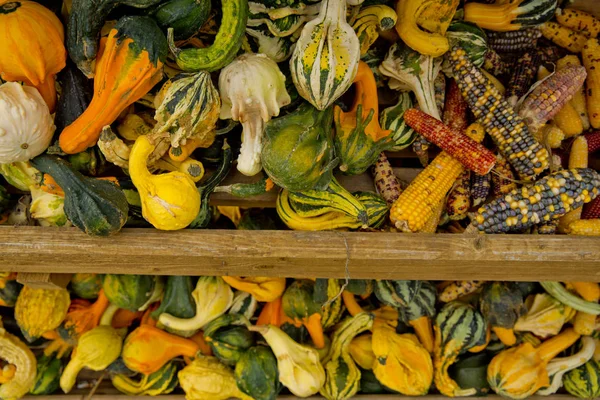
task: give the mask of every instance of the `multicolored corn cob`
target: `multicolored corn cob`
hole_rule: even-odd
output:
[[[503,97],[473,63],[468,58],[464,49],[456,45],[447,55],[454,77],[458,84],[464,97],[469,105],[478,121],[483,124],[486,130],[492,137],[501,152],[515,168],[521,178],[530,180],[549,167],[548,152],[534,139],[523,120],[516,114]]]
[[[514,53],[535,48],[538,40],[542,35],[541,31],[537,28],[530,28],[514,31],[501,32],[489,31],[487,32],[488,46],[495,51],[499,53]]]
[[[556,8],[555,14],[557,22],[563,26],[578,32],[588,37],[597,37],[600,32],[600,20],[596,18],[592,15],[583,11],[572,9],[564,9]]]
[[[537,224],[559,218],[568,212],[579,207],[597,197],[600,186],[600,174],[590,168],[562,170],[545,177],[531,185],[516,189],[510,193],[487,204],[479,209],[473,223],[479,231],[487,233],[497,233],[523,230]]]
[[[576,92],[570,102],[579,115],[583,126],[583,131],[587,131],[590,127],[590,123],[587,111],[587,104],[584,90],[584,86]],[[573,55],[567,55],[557,61],[556,65],[559,70],[572,66],[582,66],[581,62],[577,56]]]
[[[412,150],[417,156],[422,166],[424,167],[428,166],[429,162],[429,155],[428,151],[431,145],[429,141],[421,135],[417,135],[412,145]]]
[[[573,53],[577,53],[581,52],[588,38],[586,36],[574,31],[555,22],[546,22],[539,27],[544,37],[550,40],[557,45],[566,49]]]
[[[463,220],[467,215],[468,211],[471,207],[470,181],[471,171],[466,170],[457,178],[453,188],[449,193],[446,205],[446,212],[451,220]]]
[[[585,91],[587,100],[588,114],[591,127],[598,130],[600,127],[600,42],[596,39],[589,39],[586,43],[582,52],[582,57],[583,63],[588,74]]]
[[[584,135],[588,144],[588,153],[593,153],[599,150],[600,150],[600,131],[593,131],[595,132],[591,132]]]
[[[570,152],[568,166],[570,169],[579,168],[588,168],[588,147],[587,142],[584,136],[579,136],[572,142]],[[562,233],[566,231],[571,222],[581,219],[582,207],[579,207],[572,210],[559,219],[558,231]]]
[[[558,226],[558,221],[555,220],[551,221],[545,222],[536,226],[536,232],[537,234],[546,235],[551,235],[556,234]]]
[[[555,45],[550,41],[545,39],[538,44],[538,50],[542,58],[542,63],[553,63],[563,56],[563,49]]]
[[[559,112],[582,86],[586,78],[587,74],[584,67],[579,66],[572,66],[556,72],[551,76],[546,79],[533,90],[524,101],[519,110],[519,116],[524,119],[531,130],[536,131]]]
[[[454,79],[450,79],[447,88],[442,120],[448,127],[462,133],[468,126],[467,115],[468,105],[462,96],[460,89]]]
[[[397,199],[402,191],[400,183],[395,175],[390,163],[385,154],[382,152],[373,166],[372,171],[377,192],[380,195],[385,199],[388,205],[392,205]]]
[[[461,163],[446,152],[442,151],[410,184],[401,194],[390,210],[390,219],[396,228],[404,232],[419,232],[434,213],[440,203],[444,198],[464,169]],[[483,127],[478,124],[473,124],[464,132],[474,140],[481,142],[485,134]]]
[[[445,303],[456,300],[460,297],[473,293],[480,289],[485,283],[484,281],[453,281],[443,287],[441,291],[438,295],[438,300]]]
[[[526,94],[535,79],[542,57],[540,51],[529,51],[521,56],[515,66],[514,71],[510,78],[505,96],[510,106],[514,107],[520,98]]]
[[[472,203],[473,207],[477,207],[484,203],[488,196],[491,188],[491,173],[485,175],[481,175],[473,174],[471,178],[471,195]]]
[[[588,219],[584,220],[580,220],[574,221],[570,223],[566,232],[566,233],[574,235],[593,236],[600,236],[600,219]]]
[[[515,178],[509,163],[502,155],[498,154],[496,157],[496,165],[495,170],[491,173],[492,179],[492,185],[493,189],[492,192],[494,197],[502,196],[509,193],[516,188]]]
[[[406,111],[404,115],[404,119],[406,123],[417,132],[459,161],[468,169],[482,175],[487,174],[495,166],[495,155],[489,150],[479,143],[471,139],[467,136],[446,126],[442,122],[431,116],[419,110],[413,108]]]
[[[434,82],[434,86],[435,102],[439,112],[439,115],[442,115],[443,110],[444,110],[446,94],[446,78],[443,73],[439,73],[436,78]]]
[[[512,65],[502,59],[502,58],[498,53],[491,49],[486,52],[484,59],[483,69],[495,76],[499,76],[508,73],[510,70]]]
[[[600,218],[600,197],[596,197],[595,199],[588,203],[583,206],[582,215],[581,214],[581,219],[596,219]]]

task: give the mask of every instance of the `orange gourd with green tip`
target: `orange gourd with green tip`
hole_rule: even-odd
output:
[[[69,311],[65,319],[58,329],[58,333],[63,340],[72,345],[75,345],[82,334],[94,328],[99,325],[101,317],[109,306],[109,301],[101,288],[98,298],[95,303],[91,304],[85,300],[77,299],[73,300]]]

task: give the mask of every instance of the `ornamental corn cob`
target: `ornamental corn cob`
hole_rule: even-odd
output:
[[[486,233],[496,233],[527,229],[536,224],[556,219],[590,201],[597,196],[600,185],[600,175],[592,169],[586,168],[559,171],[543,178],[531,185],[516,189],[510,193],[493,201],[480,208],[473,222],[477,229]]]
[[[499,76],[510,72],[511,64],[504,61],[498,53],[491,49],[489,49],[484,56],[484,60],[483,69],[489,72],[495,76]]]
[[[495,158],[494,154],[482,145],[463,134],[448,127],[435,118],[419,110],[413,108],[406,111],[404,115],[404,119],[406,123],[417,132],[459,161],[468,169],[482,175],[486,174],[495,166]]]
[[[459,132],[463,132],[468,126],[467,117],[468,105],[462,96],[460,89],[454,79],[450,79],[447,90],[442,119],[445,124],[452,129]]]
[[[485,282],[483,281],[454,281],[447,285],[446,285],[438,295],[438,300],[445,303],[456,300],[461,297],[475,292],[481,288]]]
[[[582,11],[571,9],[564,9],[556,8],[555,14],[557,22],[563,26],[578,32],[586,36],[595,38],[600,32],[600,20],[588,13]]]
[[[573,221],[568,227],[566,233],[574,235],[595,236],[600,236],[600,219],[585,219]]]
[[[410,184],[400,195],[390,210],[390,218],[395,227],[404,232],[417,232],[421,230],[448,193],[455,181],[464,169],[461,163],[443,150]],[[472,124],[466,131],[467,135],[480,143],[483,139],[485,132],[480,124]]]
[[[570,102],[578,113],[581,119],[583,126],[583,130],[586,131],[590,128],[590,124],[589,119],[587,112],[587,107],[584,89],[583,85],[573,96]],[[557,61],[557,69],[560,70],[570,66],[581,66],[581,62],[577,56],[573,55],[567,55]]]
[[[495,51],[499,53],[512,53],[535,48],[538,40],[542,35],[541,31],[537,28],[530,28],[515,31],[501,32],[489,31],[487,32],[488,46]]]
[[[498,154],[496,157],[496,165],[495,169],[492,173],[493,193],[494,197],[496,197],[507,194],[516,188],[515,178],[509,163],[502,155]]]
[[[587,37],[555,22],[546,22],[539,27],[544,37],[550,40],[557,45],[566,49],[573,53],[580,53],[584,47]]]
[[[581,219],[600,219],[600,197],[596,198],[590,202],[584,205],[583,208]]]
[[[422,166],[425,167],[429,164],[429,156],[428,151],[431,144],[428,140],[421,135],[417,135],[417,136],[412,145],[412,149],[417,156]]]
[[[449,193],[446,205],[446,212],[451,220],[463,220],[467,215],[468,211],[471,207],[470,180],[471,173],[466,169],[456,180],[454,186]]]
[[[571,169],[576,168],[588,168],[588,149],[587,142],[584,136],[578,136],[573,142],[570,150],[568,167]],[[578,207],[560,218],[558,228],[559,232],[563,233],[569,225],[572,222],[581,218],[582,211],[582,207]]]
[[[524,101],[519,110],[519,116],[525,120],[528,126],[532,131],[536,131],[549,120],[553,118],[567,103],[579,89],[583,84],[586,78],[587,74],[583,67],[573,66],[557,71],[546,79],[533,90]]]
[[[442,200],[434,207],[432,215],[424,225],[419,231],[419,233],[436,233],[444,208],[445,202],[446,201]]]
[[[460,88],[463,95],[479,122],[483,124],[486,130],[492,137],[501,152],[514,167],[523,179],[532,179],[538,174],[548,168],[548,153],[532,136],[525,123],[514,111],[480,71],[468,58],[462,48],[455,46],[448,55],[454,76]]]
[[[590,124],[594,129],[600,128],[600,45],[597,39],[589,39],[586,43],[582,52],[583,63],[587,71],[588,75],[586,83],[586,93],[588,113]]]
[[[488,196],[490,191],[491,185],[491,174],[481,175],[473,174],[471,181],[471,195],[473,207],[476,207],[484,203]]]
[[[593,153],[599,150],[600,150],[600,131],[593,131],[595,132],[588,133],[584,135],[587,141],[588,145],[588,153]]]
[[[541,62],[541,54],[537,51],[531,51],[525,53],[517,62],[513,73],[510,78],[505,96],[510,106],[514,107],[520,98],[526,94],[534,80],[539,66]]]
[[[550,221],[543,223],[536,226],[537,228],[537,234],[546,235],[551,235],[556,234],[558,226],[558,221]]]
[[[373,167],[372,171],[377,192],[379,194],[385,199],[389,206],[391,205],[396,201],[402,190],[399,182],[393,171],[389,161],[384,153],[382,152]]]
[[[542,58],[542,62],[549,63],[553,63],[557,61],[561,57],[564,50],[545,39],[543,44],[538,45],[538,50]]]
[[[541,129],[542,133],[542,143],[547,145],[553,149],[561,147],[562,143],[566,136],[564,132],[560,128],[553,124],[548,124]]]

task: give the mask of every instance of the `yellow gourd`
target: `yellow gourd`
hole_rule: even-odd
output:
[[[47,289],[34,289],[26,285],[20,293],[15,306],[15,318],[23,334],[28,341],[32,342],[46,332],[56,329],[66,317],[70,303],[69,293],[64,289],[53,290]]]
[[[7,400],[15,400],[20,398],[27,394],[35,382],[36,374],[36,359],[34,355],[25,343],[21,342],[18,338],[6,332],[3,327],[1,317],[0,319],[0,359],[7,362],[11,371],[14,375],[5,383],[0,382],[0,399]],[[3,373],[0,373],[1,378]]]
[[[143,217],[155,227],[161,230],[176,230],[185,228],[195,219],[199,212],[201,199],[195,184],[188,174],[177,172],[155,175],[151,174],[147,167],[147,158],[153,151],[156,145],[146,136],[140,136],[136,141],[131,151],[129,161],[129,174],[140,195]]]
[[[349,352],[351,356],[358,365],[363,369],[367,370],[371,370],[373,366],[376,361],[376,357],[372,347],[372,341],[373,335],[369,333],[355,337],[350,344],[349,348]],[[375,323],[377,325],[377,319]]]
[[[236,277],[222,276],[223,280],[235,289],[249,293],[259,302],[271,302],[282,296],[286,286],[286,278],[260,277]]]

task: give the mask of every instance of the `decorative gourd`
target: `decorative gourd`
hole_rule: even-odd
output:
[[[343,301],[341,296],[339,295],[342,289],[339,279],[317,279],[314,287],[313,300],[321,304],[321,322],[324,332],[336,325],[340,320],[345,310],[343,306]]]
[[[550,385],[547,367],[549,361],[576,342],[580,335],[570,328],[547,340],[535,348],[528,342],[502,351],[493,358],[489,365],[487,374],[490,387],[497,393],[512,399],[523,399],[532,395],[539,389]]]
[[[476,24],[463,21],[455,20],[451,22],[446,35],[450,42],[451,46],[458,45],[465,50],[467,55],[474,65],[479,66],[483,65],[488,48],[487,41],[487,37],[483,29],[479,28]],[[447,71],[445,67],[443,71]]]
[[[541,338],[545,338],[556,335],[560,332],[564,324],[575,316],[575,310],[563,304],[548,294],[543,293],[529,296],[526,300],[525,305],[527,313],[519,317],[515,323],[514,330],[521,332],[531,332]]]
[[[0,78],[6,81],[21,81],[28,85],[36,88],[44,99],[51,113],[55,110],[57,97],[55,85],[55,77],[66,65],[66,50],[64,46],[64,29],[61,22],[55,14],[37,2],[25,0],[18,1],[3,1],[0,6],[0,48]]]
[[[256,400],[275,400],[282,387],[279,382],[279,375],[277,367],[277,359],[268,346],[254,346],[247,350],[240,358],[235,367],[234,373],[237,385],[240,390]]]
[[[391,130],[383,130],[379,124],[377,87],[373,73],[365,62],[360,60],[357,73],[353,81],[355,88],[355,95],[352,107],[347,113],[337,106],[334,107],[334,118],[336,129],[334,140],[337,157],[341,158],[340,170],[346,174],[354,175],[363,173],[374,163],[381,152],[392,147]]]
[[[487,4],[472,2],[464,6],[464,21],[475,23],[481,28],[493,31],[514,31],[536,26],[540,25],[549,20],[553,17],[557,6],[557,0],[517,0],[510,2],[502,0],[497,0],[492,4]]]
[[[17,282],[17,273],[8,273],[0,272],[0,306],[7,307],[14,307],[18,298],[19,294],[22,289],[23,285]]]
[[[594,399],[600,397],[600,362],[592,359],[587,362],[583,365],[571,371],[567,372],[563,379],[564,386],[567,392],[572,395],[582,399]]]
[[[220,361],[229,366],[235,366],[245,352],[256,344],[254,333],[248,330],[249,321],[241,315],[232,313],[222,315],[206,325],[203,330],[205,340],[211,348],[213,353]]]
[[[292,323],[298,327],[303,325],[307,330],[310,335],[315,347],[319,350],[325,346],[322,322],[321,305],[313,300],[314,282],[306,279],[301,280],[295,280],[286,290],[282,298],[282,308],[285,315],[292,320]]]
[[[32,166],[30,162],[16,162],[9,164],[0,164],[0,173],[10,185],[22,191],[29,191],[31,186],[42,184],[43,174]]]
[[[380,4],[376,4],[361,8],[354,20],[352,26],[356,33],[360,43],[360,53],[362,57],[367,53],[372,44],[377,40],[380,31],[385,31],[394,28],[397,20],[397,16],[396,11],[386,5]]]
[[[219,90],[223,104],[220,115],[220,119],[231,119],[241,122],[243,127],[241,148],[237,168],[243,175],[254,176],[262,170],[261,159],[262,141],[264,126],[271,118],[279,115],[280,108],[288,105],[291,101],[285,86],[285,77],[275,62],[263,54],[243,54],[222,70],[219,79]]]
[[[61,132],[59,142],[61,149],[68,154],[78,153],[96,144],[104,126],[112,124],[123,110],[143,96],[163,78],[163,64],[167,55],[167,45],[163,33],[150,17],[133,16],[121,18],[110,32],[107,39],[103,39],[97,62],[94,83],[94,95],[90,104],[83,114]]]
[[[76,297],[89,300],[95,299],[98,297],[103,284],[102,280],[104,275],[87,273],[75,273],[71,279],[69,289]]]
[[[360,57],[360,41],[352,28],[346,21],[346,0],[322,0],[320,14],[316,18],[305,25],[297,42],[290,61],[290,71],[295,85],[300,95],[319,110],[325,110],[349,88],[356,74]]]
[[[300,191],[312,189],[325,189],[328,185],[332,178],[332,172],[338,161],[334,157],[333,137],[331,128],[333,114],[331,110],[319,111],[307,103],[303,103],[294,111],[289,114],[270,121],[265,127],[265,134],[261,156],[262,166],[273,182],[278,186],[291,191]]]
[[[69,293],[64,289],[35,289],[28,286],[24,286],[20,293],[15,306],[15,318],[23,334],[27,341],[32,342],[41,337],[43,333],[56,329],[64,319],[66,317],[70,303]]]
[[[372,340],[373,335],[370,333],[355,337],[351,342],[349,346],[349,352],[351,356],[355,362],[361,369],[366,370],[371,370],[376,362],[376,357],[373,351]]]
[[[36,376],[35,381],[29,392],[30,393],[36,395],[49,395],[55,392],[60,386],[60,379],[63,369],[63,364],[61,358],[55,353],[47,354],[46,350],[37,357],[36,370]]]
[[[103,290],[110,303],[120,308],[132,311],[138,311],[150,299],[156,284],[156,277],[145,275],[131,275],[105,274],[103,281]]]
[[[123,345],[123,350],[121,356],[125,364],[130,370],[149,375],[159,370],[172,359],[178,357],[183,356],[191,358],[195,357],[200,350],[200,345],[191,339],[187,339],[174,335],[168,333],[150,325],[142,324],[127,336]]]
[[[395,105],[384,109],[380,115],[379,119],[381,127],[392,132],[391,134],[393,145],[390,149],[392,151],[398,151],[409,147],[414,141],[417,135],[413,129],[405,123],[403,116],[406,110],[413,107],[412,101],[408,92],[401,92],[399,96],[398,101]]]
[[[363,298],[368,298],[373,292],[374,284],[374,280],[360,279],[350,279],[346,288],[346,290],[350,292]]]
[[[44,227],[55,226],[59,227],[66,226],[71,226],[64,211],[64,196],[48,193],[36,186],[30,187],[32,200],[29,209],[31,217],[37,221],[39,225]]]
[[[201,147],[209,147],[214,141],[215,134],[214,130],[221,108],[221,102],[218,92],[212,83],[209,72],[202,71],[194,74],[179,74],[166,82],[161,89],[155,99],[156,110],[155,114],[156,124],[152,133],[157,137],[168,135],[172,146],[177,148],[185,144],[187,139],[193,139],[201,143]]]
[[[93,90],[92,83],[87,78],[74,64],[71,60],[67,60],[66,66],[58,76],[58,80],[61,86],[61,95],[57,105],[55,120],[57,131],[61,132],[64,128],[74,122],[88,107],[93,97]]]
[[[446,303],[437,316],[434,328],[435,335],[434,356],[434,381],[437,388],[442,394],[452,397],[469,396],[477,393],[475,388],[461,389],[448,373],[448,368],[457,360],[458,356],[473,348],[486,344],[486,324],[482,315],[471,306],[457,301]]]
[[[51,176],[65,192],[64,210],[69,220],[77,227],[91,236],[107,236],[117,233],[126,222],[129,209],[127,201],[122,191],[112,182],[85,177],[78,172],[73,170],[69,164],[56,156],[45,154],[35,158],[31,161],[34,167]]]
[[[435,306],[436,300],[436,289],[435,285],[428,281],[422,281],[421,285],[417,293],[402,313],[407,323],[412,326],[420,342],[428,352],[433,353],[434,347],[434,339],[431,320],[436,314]]]
[[[472,355],[461,357],[461,359],[450,368],[450,374],[455,380],[460,387],[467,387],[476,389],[478,395],[484,395],[490,392],[490,388],[487,379],[487,367],[493,355],[487,352],[481,352]]]
[[[170,49],[175,57],[178,66],[185,71],[197,71],[201,70],[211,72],[218,70],[229,64],[234,59],[242,44],[244,34],[248,17],[248,0],[221,0],[222,16],[221,23],[213,44],[206,48],[193,48],[181,50],[175,46],[174,39],[174,33],[171,27],[168,31],[168,40]]]
[[[0,398],[6,400],[16,400],[24,396],[34,384],[36,376],[36,359],[34,355],[25,343],[21,342],[18,338],[10,334],[4,329],[1,317],[0,320],[0,359],[15,367],[15,372],[13,377],[6,383],[0,384]]]
[[[377,280],[375,283],[374,291],[378,300],[389,306],[397,308],[407,307],[415,297],[421,288],[422,281],[412,280]]]
[[[503,344],[507,346],[512,346],[516,344],[517,339],[514,333],[513,328],[517,320],[527,311],[525,307],[522,294],[517,284],[510,282],[493,282],[485,286],[480,297],[480,310],[484,317]]]
[[[376,359],[373,365],[373,371],[378,380],[385,386],[406,396],[419,396],[427,394],[433,380],[433,365],[429,351],[422,346],[413,334],[397,334],[393,328],[386,324],[378,323],[373,328],[372,349]]]
[[[227,400],[232,398],[236,398],[240,400],[253,400],[252,397],[248,396],[238,388],[233,371],[213,357],[206,357],[200,355],[178,373],[179,384],[184,391],[188,400]]]
[[[237,291],[234,295],[234,299],[231,307],[229,310],[229,314],[237,314],[242,315],[248,319],[252,319],[258,307],[258,303],[255,297],[254,297],[249,293],[241,291]]]
[[[66,393],[70,392],[75,384],[78,373],[84,368],[99,371],[105,370],[108,366],[118,358],[121,352],[123,339],[116,329],[106,325],[101,325],[83,334],[79,339],[77,346],[73,352],[71,359],[67,365],[60,379],[60,387]]]
[[[353,396],[358,392],[359,388],[361,373],[349,353],[349,346],[354,337],[372,327],[374,318],[373,314],[361,313],[342,322],[333,333],[330,352],[323,361],[325,372],[325,382],[319,393],[329,400],[336,400],[347,399]]]
[[[153,17],[161,28],[165,31],[169,28],[173,28],[175,40],[184,40],[188,39],[197,33],[205,22],[207,21],[211,10],[211,2],[206,0],[169,0],[161,3],[150,11],[149,15]]]
[[[117,374],[112,376],[111,380],[114,387],[122,393],[131,396],[156,396],[170,393],[176,388],[178,383],[177,376],[177,365],[173,362],[169,362],[156,372],[146,375],[142,375],[141,379],[137,381],[123,374]]]
[[[266,277],[239,277],[223,276],[222,279],[234,289],[246,292],[252,295],[257,301],[264,302],[270,302],[275,300],[281,296],[285,290],[286,284],[286,278]]]
[[[277,327],[273,325],[251,326],[250,330],[260,333],[271,348],[277,359],[277,363],[279,374],[279,381],[292,392],[295,396],[302,397],[308,397],[317,393],[322,387],[325,381],[325,372],[323,366],[320,361],[318,352],[313,348],[299,344],[290,338],[287,334]]]
[[[421,27],[430,32],[438,33],[442,35],[446,34],[453,19],[460,1],[456,0],[444,1],[436,0],[434,1],[426,1],[425,5],[421,7],[417,17],[417,24]]]
[[[129,172],[134,185],[138,190],[142,204],[142,216],[156,228],[162,230],[176,230],[185,228],[195,219],[200,210],[200,195],[193,180],[188,174],[176,171],[157,175],[151,174],[147,166],[147,160],[154,150],[156,145],[148,136],[140,136],[136,141],[131,151],[129,161]]]
[[[165,313],[161,314],[158,321],[166,327],[182,331],[198,330],[227,311],[231,305],[233,300],[233,292],[228,284],[220,277],[203,276],[199,278],[196,287],[192,293],[192,297],[196,302],[195,315],[191,318],[181,318]]]
[[[169,276],[166,282],[164,294],[159,307],[155,310],[151,314],[154,319],[158,320],[161,314],[165,313],[180,318],[192,318],[195,314],[195,303],[192,296],[193,286],[193,282],[192,277],[186,276]],[[158,322],[158,328],[165,328],[168,332],[176,334],[180,336],[187,337],[193,336],[197,330],[185,331],[180,331],[163,326]]]
[[[95,303],[90,305],[86,300],[74,300],[65,319],[59,327],[58,332],[61,338],[67,343],[72,345],[76,345],[79,338],[82,334],[94,328],[99,325],[101,317],[109,306],[109,301],[105,295],[103,290],[100,290],[98,298]]]
[[[36,89],[24,86],[14,82],[8,82],[0,85],[0,163],[24,162],[36,157],[47,149],[49,145],[55,130],[53,119],[46,104]]]
[[[352,192],[355,198],[364,205],[367,212],[368,222],[368,226],[372,228],[379,228],[387,220],[389,213],[389,207],[386,201],[382,197],[375,193],[371,192],[361,192]]]

